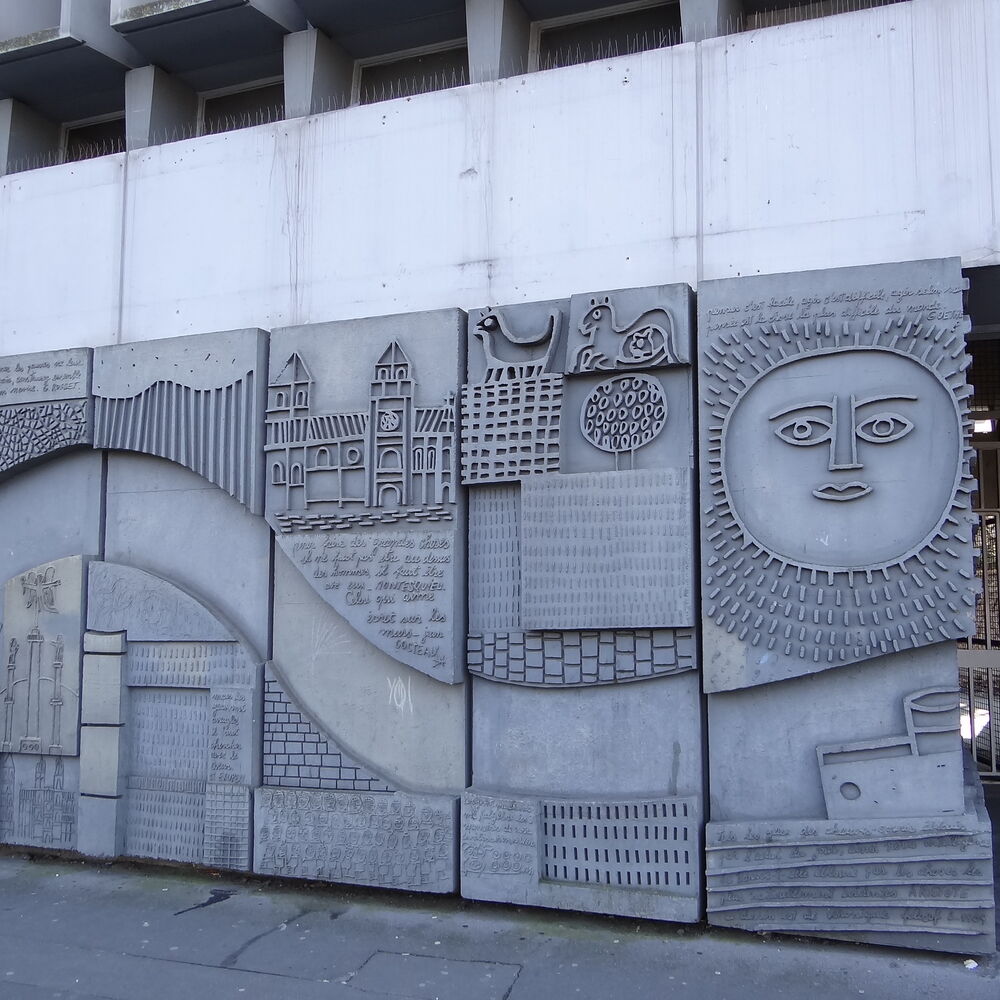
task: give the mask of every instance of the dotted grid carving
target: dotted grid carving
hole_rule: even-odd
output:
[[[520,593],[520,490],[517,484],[481,485],[469,491],[468,584],[469,590],[469,632],[500,632],[519,629],[521,618]]]
[[[990,827],[987,816],[970,815],[886,820],[816,821],[759,821],[743,823],[709,823],[705,834],[709,923],[753,930],[817,933],[839,932],[861,940],[868,934],[902,933],[901,945],[922,931],[956,942],[949,950],[969,950],[975,936],[991,936],[994,923]]]
[[[394,789],[353,761],[306,719],[285,692],[269,668],[265,674],[263,753],[264,785],[271,786],[331,789],[345,791],[390,792]]]
[[[528,378],[462,386],[463,433],[462,438],[462,481],[467,484],[512,481],[531,475],[559,471],[560,418],[563,390],[563,375],[551,374]]]
[[[84,399],[0,407],[0,473],[71,447],[91,444],[90,401]]]
[[[707,436],[707,489],[703,491],[704,605],[706,617],[753,648],[825,667],[968,635],[974,596],[969,550],[970,464],[967,365],[962,327],[900,316],[879,322],[795,323],[749,326],[712,335],[704,342],[701,392]],[[802,474],[794,464],[809,448],[819,464],[804,493],[766,506],[740,498],[761,475],[801,482]],[[789,396],[785,378],[806,378],[809,398]],[[930,428],[941,435],[937,448],[928,450]],[[900,526],[900,510],[912,508],[917,514]],[[885,463],[886,474],[865,466]],[[902,505],[916,493],[920,502]],[[899,539],[886,526],[902,529]]]
[[[577,339],[571,349],[567,365],[568,373],[577,373],[634,368],[648,368],[686,363],[687,359],[681,357],[675,344],[673,322],[668,312],[661,307],[642,311],[632,322],[620,323],[614,305],[609,296],[590,299],[589,307],[577,326]]]
[[[689,473],[685,468],[538,477],[521,483],[522,603],[523,625],[531,629],[662,627],[690,625],[693,617],[691,511]]]
[[[508,683],[551,687],[619,683],[678,673],[695,668],[695,643],[693,630],[655,629],[637,629],[625,631],[558,631],[469,634],[467,664],[470,673]]]
[[[696,802],[692,799],[664,799],[652,801],[633,801],[605,803],[552,800],[540,802],[541,818],[541,876],[548,881],[583,883],[695,895],[699,889],[700,857]]]
[[[168,380],[159,380],[134,396],[122,398],[95,396],[94,443],[96,448],[134,451],[161,457],[185,466],[220,487],[256,513],[260,486],[257,455],[259,444],[254,371],[248,371],[245,376],[225,386],[208,389],[196,389]]]
[[[245,870],[250,868],[250,849],[248,829],[251,818],[251,792],[248,786],[231,784],[209,783],[205,790],[203,860],[206,865],[236,870]]]

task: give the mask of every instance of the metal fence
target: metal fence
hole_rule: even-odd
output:
[[[1000,779],[1000,552],[997,547],[1000,536],[1000,510],[977,511],[974,543],[976,550],[975,571],[982,584],[982,597],[977,603],[975,635],[959,644],[959,680],[962,693],[962,737],[976,761],[982,777]]]

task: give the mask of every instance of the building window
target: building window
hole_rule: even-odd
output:
[[[279,462],[275,462],[272,466],[272,485],[284,485],[286,481],[285,470],[283,463]]]
[[[620,56],[681,43],[680,4],[675,0],[635,0],[630,2],[536,22],[532,26],[529,56],[529,70],[543,70]]]
[[[786,24],[798,21],[818,18],[841,13],[847,10],[855,11],[902,2],[902,0],[851,0],[849,5],[831,0],[744,0],[744,29],[749,30]]]
[[[305,390],[296,390],[295,399],[295,403],[296,407],[305,407],[307,404],[307,395]]]
[[[367,104],[461,86],[468,84],[468,54],[465,42],[461,40],[357,61],[355,69],[353,104]]]
[[[299,486],[303,485],[303,470],[300,463],[294,463],[291,468],[290,486]]]
[[[86,123],[66,125],[64,136],[64,161],[72,162],[125,152],[126,146],[125,120],[122,115]]]
[[[282,120],[284,116],[284,87],[282,81],[272,79],[239,88],[231,88],[202,95],[199,116],[199,134],[205,135],[231,131]]]

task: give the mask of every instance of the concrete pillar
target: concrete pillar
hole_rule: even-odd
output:
[[[198,96],[194,91],[158,67],[146,66],[127,72],[125,79],[125,113],[127,149],[137,149],[173,140],[194,136],[197,128]]]
[[[61,144],[61,126],[42,117],[25,105],[13,99],[0,100],[0,175],[45,164],[48,156],[54,163]]]
[[[530,18],[518,0],[466,0],[466,11],[470,77],[472,83],[484,82],[526,72],[530,37]]]
[[[680,0],[683,42],[694,42],[735,32],[743,16],[743,0]]]
[[[300,117],[346,106],[350,103],[353,82],[354,62],[334,41],[316,28],[285,35],[284,40],[284,89],[286,118]]]
[[[102,857],[114,857],[121,854],[124,846],[125,797],[125,774],[127,762],[126,727],[125,633],[86,632],[84,638],[80,742],[80,794],[78,824],[78,850],[84,854]]]

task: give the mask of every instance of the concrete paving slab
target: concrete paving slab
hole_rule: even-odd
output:
[[[23,1000],[57,997],[67,1000],[172,1000],[177,997],[366,1000],[377,997],[414,1000],[606,1000],[623,996],[633,1000],[772,1000],[776,997],[817,1000],[887,1000],[918,995],[932,1000],[994,1000],[1000,991],[1000,957],[992,956],[967,969],[962,955],[946,956],[835,942],[822,942],[645,921],[589,916],[398,893],[121,864],[103,866],[6,852],[0,855],[0,918],[6,931],[0,940],[0,997]]]

